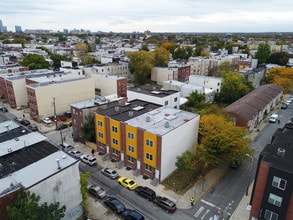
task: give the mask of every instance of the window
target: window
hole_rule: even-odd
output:
[[[177,97],[175,97],[174,100],[174,102],[177,102]]]
[[[134,139],[134,134],[130,132],[128,132],[128,138],[130,139]]]
[[[153,147],[153,141],[148,139],[146,139],[146,145],[150,147]]]
[[[112,131],[116,133],[118,132],[118,128],[114,126],[112,126]]]
[[[98,132],[98,136],[101,138],[105,137],[103,135],[103,133],[99,132]]]
[[[128,145],[128,149],[130,152],[134,152],[134,147],[130,145]]]
[[[149,153],[146,153],[146,157],[147,159],[152,161],[153,159],[153,155]]]
[[[273,180],[272,185],[273,186],[282,190],[285,190],[287,181],[284,179],[274,176]]]
[[[103,126],[103,122],[102,121],[98,121],[98,126]]]
[[[146,170],[151,171],[153,170],[153,167],[149,166],[151,165],[146,164],[145,167]]]
[[[278,214],[275,213],[269,210],[266,210],[265,212],[264,219],[269,220],[277,220],[278,218]]]
[[[132,163],[134,163],[134,158],[130,156],[128,156],[128,161]]]
[[[118,145],[118,140],[114,138],[113,137],[112,142],[113,144]]]
[[[272,193],[269,194],[268,202],[279,207],[281,207],[282,201],[282,197],[276,195]]]
[[[118,150],[114,149],[112,150],[113,154],[118,155],[120,152]]]
[[[168,104],[168,101],[165,101],[165,106],[169,105]]]

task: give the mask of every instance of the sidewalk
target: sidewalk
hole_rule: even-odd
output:
[[[164,185],[153,186],[149,179],[143,179],[141,175],[137,176],[133,175],[132,170],[126,170],[125,166],[121,168],[116,168],[117,162],[112,162],[109,160],[103,160],[103,156],[98,155],[98,153],[95,153],[95,157],[97,158],[97,162],[99,166],[112,168],[116,170],[120,176],[124,176],[132,178],[138,185],[142,185],[151,188],[156,191],[157,195],[164,196],[170,199],[176,203],[178,209],[191,209],[190,198],[195,197],[195,203],[199,202],[206,194],[210,192],[220,179],[228,172],[230,168],[226,165],[224,165],[212,170],[202,178],[197,181],[184,195],[180,195],[170,190],[165,189]],[[90,196],[90,215],[91,219],[107,220],[110,219],[119,219],[110,211],[99,202],[91,201],[92,199]],[[232,215],[230,219],[241,220],[247,220],[249,217],[249,210],[247,210],[247,205],[249,204],[250,196],[250,191],[248,196],[244,195],[241,201],[236,209]],[[75,147],[76,150],[80,150],[84,154],[91,154],[91,148],[79,142],[74,142],[71,137],[66,139],[67,143]],[[46,125],[37,123],[30,120],[31,122],[36,124],[39,128],[40,133],[44,134],[51,131],[55,129],[55,125],[50,126]],[[265,119],[260,125],[247,136],[253,140],[266,125]],[[15,111],[9,111],[17,116],[22,116],[23,111]],[[29,116],[25,113],[25,115],[28,120]],[[250,190],[253,188],[250,186]]]

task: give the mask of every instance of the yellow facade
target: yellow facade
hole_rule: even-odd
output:
[[[110,137],[111,137],[110,141],[111,141],[110,143],[112,148],[117,150],[120,151],[121,151],[121,126],[120,122],[112,119],[110,119]],[[115,143],[114,144],[113,139],[117,140],[117,143]]]
[[[133,157],[134,159],[138,159],[138,148],[137,144],[138,136],[137,128],[127,125],[126,126],[126,155]],[[133,153],[131,150],[130,151],[128,146],[132,146],[133,148]],[[130,135],[131,136],[133,135],[133,138],[128,136]]]
[[[149,165],[152,167],[156,167],[157,153],[156,155],[157,149],[157,135],[148,132],[144,132],[144,138],[143,144],[144,142],[143,151],[143,161],[144,163]],[[147,158],[147,155],[152,155],[152,159]],[[148,143],[152,142],[152,146],[149,146]]]
[[[97,114],[95,114],[95,124],[96,138],[96,142],[100,142],[101,143],[106,144],[106,130],[105,117],[101,115]],[[101,135],[99,135],[99,133],[102,134],[102,138]]]

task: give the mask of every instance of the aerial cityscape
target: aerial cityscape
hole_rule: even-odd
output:
[[[117,219],[138,220],[190,220],[194,219],[209,220],[293,220],[292,172],[293,144],[293,56],[292,5],[288,0],[281,3],[271,0],[265,3],[253,1],[240,2],[224,1],[151,1],[145,2],[127,1],[122,3],[114,0],[106,2],[81,1],[59,2],[51,0],[42,3],[32,0],[27,2],[19,1],[17,7],[8,1],[0,4],[0,220],[40,219],[85,220],[113,220]]]

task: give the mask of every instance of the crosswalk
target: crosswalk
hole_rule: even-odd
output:
[[[219,220],[219,216],[218,214],[221,210],[221,208],[207,201],[203,200],[201,200],[201,204],[203,205],[199,207],[193,215],[195,219],[202,220]]]

